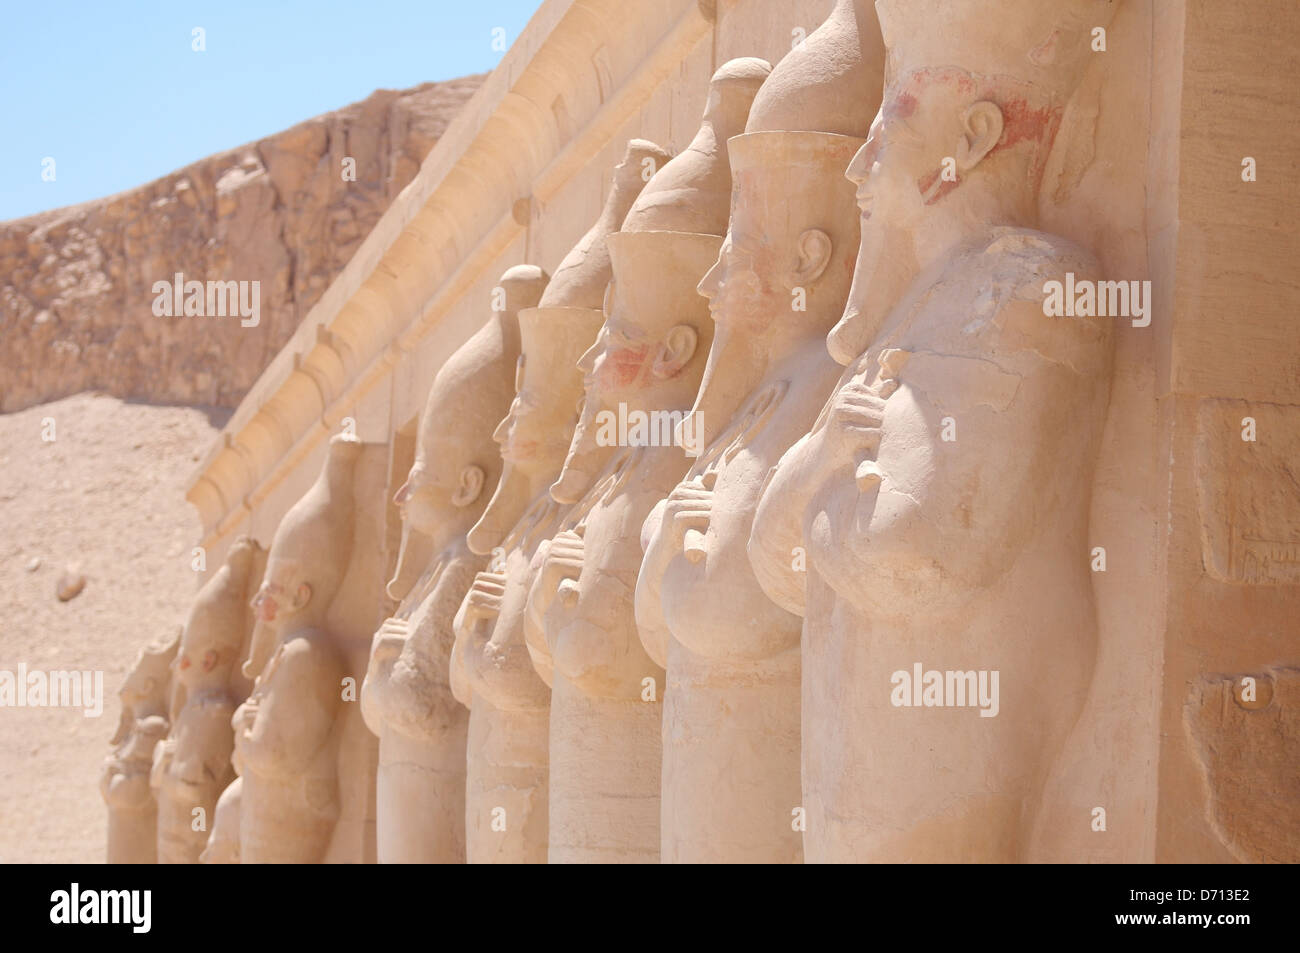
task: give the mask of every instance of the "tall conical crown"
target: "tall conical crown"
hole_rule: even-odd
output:
[[[958,68],[980,77],[1005,77],[1030,87],[1041,98],[1063,106],[1075,89],[1092,54],[1091,45],[1093,29],[1107,27],[1119,4],[1112,0],[877,0],[876,6],[887,55],[885,83],[889,87],[905,74],[924,69]]]
[[[290,508],[277,529],[268,556],[268,575],[278,561],[293,560],[299,565],[301,578],[311,581],[313,589],[312,598],[322,600],[322,610],[332,601],[349,562],[353,537],[354,510],[353,479],[356,464],[364,445],[356,436],[340,434],[331,438],[325,463],[317,480],[302,498]]]
[[[730,181],[726,145],[729,138],[743,131],[753,97],[772,69],[766,61],[751,57],[731,60],[719,68],[712,77],[708,102],[700,129],[688,147],[655,174],[642,191],[623,222],[622,231],[673,231],[725,235],[730,198]]]
[[[865,139],[880,104],[884,73],[884,49],[873,0],[838,0],[826,20],[776,65],[754,99],[744,132],[808,130],[824,132]]]
[[[255,540],[242,535],[232,543],[225,562],[200,590],[191,609],[181,640],[181,649],[185,652],[201,649],[224,650],[237,657],[243,649],[251,627],[249,602],[259,584],[266,553]]]
[[[600,310],[610,275],[609,255],[605,243],[607,236],[617,232],[647,182],[643,175],[646,169],[663,169],[671,159],[667,151],[652,142],[642,139],[633,139],[628,142],[622,161],[614,169],[613,180],[601,213],[593,225],[565,256],[555,270],[551,281],[537,304],[541,307],[567,307]]]

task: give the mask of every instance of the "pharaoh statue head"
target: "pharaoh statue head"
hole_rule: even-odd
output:
[[[335,435],[329,443],[325,465],[313,486],[289,509],[277,529],[268,554],[263,582],[251,604],[256,618],[255,635],[243,673],[254,678],[262,671],[281,635],[304,629],[321,627],[348,566],[353,538],[353,475],[364,445],[355,436]]]
[[[174,663],[175,680],[189,695],[206,690],[227,690],[237,675],[236,664],[241,661],[251,627],[250,600],[260,582],[267,552],[253,539],[242,536],[234,541],[222,566],[202,588],[196,598],[180,640],[179,650]]]
[[[535,307],[540,300],[549,280],[547,273],[535,265],[518,265],[506,270],[499,284],[503,297],[500,318],[503,328],[507,326],[520,343],[512,377],[514,395],[505,416],[491,432],[493,441],[498,445],[497,454],[502,462],[501,474],[481,517],[467,533],[466,540],[471,551],[481,555],[489,554],[503,539],[521,515],[528,502],[526,498],[527,468],[517,469],[504,451],[502,429],[511,419],[520,400],[519,390],[524,381],[527,352],[519,315],[522,310]]]
[[[576,420],[575,410],[582,394],[581,377],[575,370],[577,361],[595,335],[600,323],[601,312],[586,308],[541,307],[525,309],[519,313],[522,353],[514,403],[494,434],[507,467],[519,475],[541,478],[557,473],[566,456]]]
[[[657,397],[662,391],[679,389],[675,382],[688,379],[695,390],[714,332],[705,307],[689,280],[672,280],[673,276],[694,277],[717,256],[718,236],[668,231],[635,231],[616,234],[608,240],[617,278],[610,285],[605,321],[598,337],[578,363],[583,372],[589,400],[610,408],[622,403],[633,409],[661,407],[670,402]]]
[[[171,668],[179,647],[182,628],[170,639],[154,641],[141,649],[118,694],[121,701],[121,716],[118,728],[111,741],[112,745],[120,745],[130,738],[138,720],[155,716],[166,718],[169,712],[171,688]],[[152,744],[143,754],[146,758],[151,756]],[[162,734],[166,733],[165,719],[162,725]]]
[[[963,241],[973,230],[995,225],[1032,226],[1037,221],[1036,192],[1065,107],[1089,60],[1092,30],[1106,26],[1117,7],[1113,0],[1063,0],[1049,4],[1023,0],[991,4],[984,0],[878,0],[877,9],[887,52],[884,100],[867,141],[848,169],[862,214],[862,237],[852,290],[843,318],[827,338],[832,357],[846,365],[866,348],[884,316],[914,277]],[[954,37],[960,37],[962,69],[952,66]]]
[[[600,218],[584,237],[565,257],[540,302],[542,307],[571,307],[597,311],[602,310],[608,284],[612,273],[607,239],[618,231],[642,188],[670,162],[667,151],[646,140],[634,139],[628,143],[623,160],[614,169],[612,186]],[[591,416],[600,408],[587,408],[585,393],[580,402],[576,431],[559,478],[551,487],[551,496],[560,503],[575,503],[584,492],[593,474],[599,471],[607,456],[607,450],[586,437]]]
[[[603,305],[603,328],[579,361],[584,391],[582,414],[560,478],[550,491],[558,502],[576,503],[595,476],[596,448],[609,446],[596,419],[610,415],[620,403],[633,410],[656,406],[665,392],[679,389],[683,380],[697,381],[713,332],[693,286],[716,256],[718,237],[725,233],[731,192],[727,140],[742,131],[752,100],[771,69],[765,60],[744,57],[725,64],[714,73],[701,126],[690,146],[655,174],[627,213],[620,231],[607,239],[613,269]]]
[[[499,482],[503,463],[491,433],[512,402],[520,345],[515,311],[536,300],[546,282],[542,273],[531,266],[517,266],[504,273],[499,286],[504,292],[506,309],[494,311],[488,321],[440,367],[427,396],[417,432],[415,458],[406,479],[393,497],[402,517],[402,535],[396,569],[386,591],[398,601],[406,596],[433,556],[468,529],[481,514],[491,491]]]
[[[852,204],[852,188],[843,179],[843,171],[863,140],[829,133],[772,131],[746,133],[729,142],[734,197],[729,228],[716,262],[699,283],[715,325],[714,340],[689,427],[705,447],[735,413],[773,359],[789,353],[791,344],[806,335],[810,322],[823,329],[838,315],[849,287],[858,241],[857,209]]]
[[[170,724],[171,666],[179,646],[179,631],[172,639],[148,644],[138,655],[119,692],[121,712],[118,728],[111,740],[113,751],[106,761],[101,777],[101,793],[110,810],[108,862],[152,862],[156,854],[152,814],[155,805],[150,775],[156,744],[167,736]],[[126,815],[138,816],[139,811],[149,811],[147,830],[139,829],[139,824],[126,821]]]

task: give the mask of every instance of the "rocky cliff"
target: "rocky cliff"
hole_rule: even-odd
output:
[[[482,74],[402,91],[379,90],[365,100],[242,147],[204,159],[156,181],[118,195],[0,224],[0,411],[8,412],[89,389],[155,402],[234,406],[284,343],[420,165],[455,114],[482,82]],[[256,323],[220,303],[229,282],[244,282],[245,304],[257,303]],[[203,293],[161,295],[156,283],[175,284],[179,272],[182,292],[199,291],[183,282],[202,282]],[[214,298],[206,292],[222,282]]]

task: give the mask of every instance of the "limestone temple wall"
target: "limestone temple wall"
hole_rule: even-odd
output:
[[[1006,782],[1027,785],[1034,808],[991,806],[987,817],[955,820],[946,806],[904,847],[848,825],[831,848],[805,834],[806,859],[981,859],[979,840],[951,826],[1018,824],[1008,859],[1120,862],[1296,860],[1300,855],[1300,794],[1292,770],[1300,744],[1297,689],[1300,637],[1300,341],[1295,318],[1300,301],[1295,74],[1300,11],[1290,0],[1266,0],[1250,11],[1209,0],[1071,0],[1064,6],[1105,23],[1106,49],[1082,61],[1034,196],[1039,230],[1087,249],[1100,275],[1152,284],[1150,324],[1113,319],[1113,354],[1092,377],[1084,343],[1039,343],[1101,392],[1105,413],[1060,420],[1067,430],[1095,428],[1096,467],[1083,501],[1085,589],[1075,612],[1037,605],[1030,570],[997,599],[1091,633],[1076,643],[1044,622],[1033,643],[1081,676],[1049,753]],[[399,611],[403,593],[386,593],[405,536],[393,498],[416,460],[418,419],[438,369],[493,318],[492,297],[509,268],[528,263],[551,275],[601,213],[630,139],[646,139],[679,156],[698,132],[716,70],[739,57],[760,57],[775,65],[837,5],[831,0],[548,0],[246,397],[194,474],[188,497],[202,517],[209,579],[222,567],[235,539],[248,535],[267,545],[339,452],[338,434],[360,441],[350,553],[326,627],[342,637],[342,675],[364,681],[374,633]],[[365,730],[359,706],[346,701],[341,743],[367,769],[341,781],[341,812],[325,859],[375,861],[377,738]],[[1067,508],[1052,490],[1073,485],[1025,442],[986,448],[1000,459],[971,493],[1032,473],[1035,496],[1020,499],[1033,535]],[[820,618],[810,578],[804,625],[804,796],[832,813],[843,792],[818,785],[809,754],[809,690],[819,676],[807,647],[829,623]],[[928,55],[924,7],[882,0],[885,48],[899,63]],[[1033,20],[1024,2],[986,3],[1017,23]],[[1074,532],[1065,518],[1034,547]],[[848,616],[894,625],[859,605]],[[1253,419],[1259,439],[1242,442],[1243,418]],[[1244,158],[1255,159],[1257,179],[1243,180]],[[997,751],[1031,743],[1012,733]],[[906,781],[883,782],[902,801]],[[681,670],[668,652],[668,684]],[[760,571],[764,592],[781,589]]]

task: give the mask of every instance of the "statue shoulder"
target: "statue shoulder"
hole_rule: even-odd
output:
[[[281,647],[281,656],[277,668],[277,674],[285,678],[309,677],[314,674],[333,674],[342,668],[342,659],[333,635],[322,628],[301,629],[285,639]]]
[[[1019,227],[997,227],[959,258],[960,266],[976,268],[1004,281],[1031,282],[1038,279],[1059,278],[1072,271],[1078,278],[1096,278],[1100,271],[1098,260],[1090,251],[1067,238],[1038,230]]]
[[[941,297],[956,303],[950,295],[960,295],[962,310],[970,316],[960,333],[984,340],[979,350],[989,353],[1033,352],[1053,364],[1065,365],[1085,375],[1095,373],[1108,359],[1114,318],[1057,314],[1052,304],[1055,291],[1098,283],[1101,270],[1095,255],[1067,238],[1032,229],[1005,227],[992,230],[990,234],[958,256],[943,275]]]

